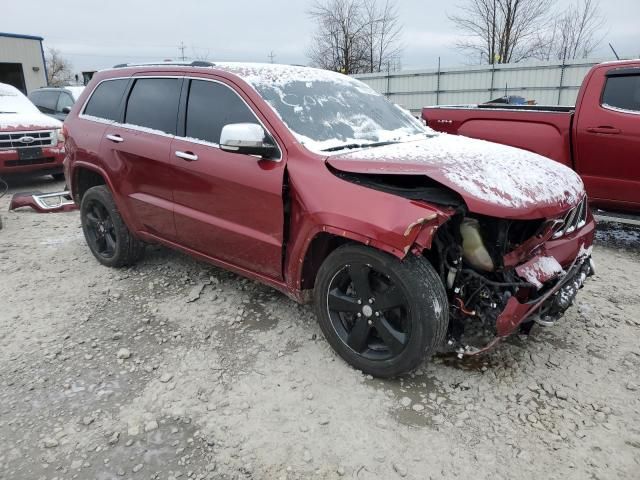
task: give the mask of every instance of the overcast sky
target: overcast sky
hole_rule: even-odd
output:
[[[26,8],[23,2],[3,1],[0,18],[0,31],[5,32],[39,35],[45,38],[45,47],[55,47],[73,63],[74,71],[91,70],[109,67],[118,63],[180,58],[179,44],[184,41],[186,57],[205,58],[210,60],[269,61],[269,52],[274,51],[276,62],[307,64],[306,53],[314,26],[306,12],[312,0],[208,0],[110,0],[101,2],[82,0],[61,0],[57,2],[31,0]],[[439,55],[444,66],[453,66],[470,62],[453,47],[458,34],[446,15],[456,11],[456,1],[397,0],[403,31],[402,41],[404,48],[402,68],[435,68]],[[594,56],[607,58],[612,55],[607,43],[611,41],[621,56],[640,56],[640,0],[601,0],[601,8],[607,22],[604,40]],[[576,0],[557,0],[558,9]]]

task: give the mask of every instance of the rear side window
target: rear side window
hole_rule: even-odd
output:
[[[176,130],[181,84],[181,79],[169,78],[154,78],[150,79],[137,79],[128,98],[125,116],[125,123],[161,131],[170,134],[175,134]]]
[[[208,81],[192,80],[189,91],[186,119],[186,136],[213,143],[219,144],[221,130],[224,125],[234,123],[243,123],[247,122],[256,123],[257,119],[253,113],[236,93],[228,87],[221,84]]]
[[[31,93],[31,98],[32,102],[44,113],[55,113],[59,95],[59,91],[36,91]]]
[[[98,85],[91,96],[83,114],[114,121],[118,120],[119,106],[129,79],[106,80]]]
[[[606,83],[602,101],[603,105],[631,111],[635,111],[640,112],[640,75],[630,75],[626,76],[617,76],[609,77]]]

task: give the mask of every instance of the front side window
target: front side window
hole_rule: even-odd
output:
[[[97,86],[90,98],[83,114],[91,116],[114,121],[118,120],[119,106],[127,85],[129,79],[117,79],[115,80],[108,80],[101,83]]]
[[[73,106],[74,102],[73,98],[68,94],[66,92],[62,92],[59,97],[56,110],[58,111],[56,112],[63,112],[64,107],[68,107],[70,108]]]
[[[256,123],[257,119],[253,113],[235,92],[228,87],[218,83],[208,81],[192,80],[189,91],[186,119],[186,137],[194,138],[215,144],[219,144],[221,131],[224,125],[235,123]]]
[[[627,75],[625,76],[614,76],[607,78],[602,100],[603,106],[616,108],[631,111],[640,112],[640,75]]]
[[[181,84],[182,80],[175,78],[150,78],[136,80],[128,99],[125,116],[125,124],[134,125],[174,135],[176,130]]]

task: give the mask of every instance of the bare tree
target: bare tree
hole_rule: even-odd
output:
[[[598,0],[577,0],[575,4],[562,14],[554,26],[553,35],[553,46],[552,55],[561,60],[570,60],[589,57],[600,43],[602,38],[599,33],[605,25],[605,20],[600,11]]]
[[[380,4],[378,0],[316,0],[309,11],[309,16],[316,22],[317,27],[308,55],[315,66],[348,74],[379,71],[398,63],[401,52],[399,43],[401,28],[398,21],[397,11],[392,0],[385,0],[385,4]]]
[[[397,9],[394,3],[389,0],[385,0],[384,4],[379,4],[377,0],[363,0],[363,8],[365,16],[364,20],[367,24],[366,35],[364,39],[367,55],[367,68],[369,72],[379,72],[385,69],[389,70],[391,65],[398,64],[402,53],[402,47],[400,43],[401,30],[401,26],[399,22]]]
[[[68,84],[72,78],[72,65],[68,60],[61,56],[60,51],[53,48],[48,48],[46,58],[47,80],[49,86],[63,86]]]
[[[540,35],[540,31],[547,31],[550,23],[550,11],[553,0],[468,0],[459,6],[460,13],[449,17],[452,22],[464,33],[466,38],[458,43],[457,47],[476,58],[480,57],[482,63],[494,64],[516,62],[531,58],[543,57],[546,39]]]

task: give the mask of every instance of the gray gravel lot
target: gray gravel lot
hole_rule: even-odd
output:
[[[514,336],[488,355],[472,361],[440,356],[411,375],[388,382],[366,377],[341,361],[324,341],[310,307],[298,305],[269,288],[160,247],[149,247],[144,261],[132,268],[114,271],[98,265],[85,245],[77,212],[43,215],[27,210],[7,212],[8,196],[0,200],[0,329],[0,479],[233,479],[372,478],[442,479],[465,478],[518,479],[639,479],[640,471],[640,231],[617,225],[602,226],[594,254],[599,269],[563,320],[552,328],[535,327],[530,337]],[[14,190],[56,191],[63,185],[44,178],[15,180]]]

